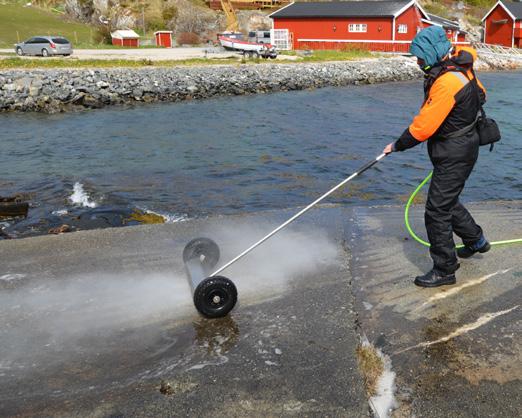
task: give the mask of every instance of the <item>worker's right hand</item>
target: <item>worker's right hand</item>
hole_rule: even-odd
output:
[[[384,148],[383,153],[385,154],[389,154],[393,152],[393,147],[394,143],[393,142],[389,144]]]

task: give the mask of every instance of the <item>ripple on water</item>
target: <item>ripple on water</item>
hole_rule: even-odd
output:
[[[227,214],[249,211],[302,206],[353,172],[365,161],[380,153],[384,145],[396,139],[408,124],[422,101],[422,86],[420,81],[367,86],[355,86],[232,98],[222,98],[190,103],[159,104],[56,115],[20,114],[1,114],[2,139],[0,195],[30,192],[31,206],[29,218],[6,227],[8,232],[23,233],[33,230],[45,234],[49,228],[95,210],[118,213],[130,213],[137,208],[144,208],[172,220],[218,213]],[[520,198],[519,156],[522,151],[522,122],[512,98],[522,96],[521,72],[481,74],[481,79],[488,89],[487,112],[501,123],[503,138],[492,153],[483,152],[463,196],[463,200],[504,199]],[[358,179],[335,200],[347,204],[396,203],[427,175],[430,166],[425,146],[421,145],[414,150],[394,155],[366,174],[364,184]],[[359,183],[365,188],[353,188]]]

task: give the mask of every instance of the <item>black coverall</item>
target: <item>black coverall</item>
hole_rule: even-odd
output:
[[[466,71],[466,75],[455,68],[463,69],[448,61],[433,69],[426,79],[425,88],[425,101],[421,111],[412,124],[394,144],[394,151],[403,151],[428,139],[428,152],[434,168],[425,211],[425,224],[431,246],[430,253],[434,263],[434,269],[444,274],[454,273],[459,266],[456,255],[453,233],[459,236],[465,245],[473,244],[482,237],[482,229],[458,199],[477,160],[479,152],[479,136],[473,125],[485,95],[471,71]]]

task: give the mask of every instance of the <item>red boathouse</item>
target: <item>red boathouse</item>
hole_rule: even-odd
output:
[[[115,32],[111,33],[112,43],[114,45],[126,47],[139,47],[139,40],[140,36],[132,30],[116,30]]]
[[[432,25],[442,26],[446,30],[449,39],[455,43],[464,41],[464,32],[460,30],[458,23],[427,14],[416,1],[402,1],[344,1],[292,3],[269,15],[273,21],[273,42],[279,49],[342,49],[351,47],[390,52],[407,52],[411,41],[422,28]]]
[[[495,6],[486,14],[482,20],[484,24],[484,43],[499,45],[510,47],[522,48],[522,3],[516,3],[501,0],[497,2]]]

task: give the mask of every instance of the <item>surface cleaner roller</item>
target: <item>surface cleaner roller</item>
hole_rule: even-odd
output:
[[[210,318],[216,318],[226,316],[234,307],[237,301],[237,290],[233,282],[229,279],[223,276],[208,276],[212,269],[217,265],[220,257],[220,251],[218,245],[212,240],[208,238],[195,238],[186,245],[183,251],[183,259],[189,280],[193,297],[194,304],[197,310],[204,316]]]

